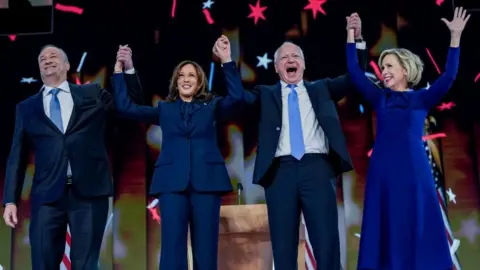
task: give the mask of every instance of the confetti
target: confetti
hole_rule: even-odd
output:
[[[84,9],[79,7],[73,6],[71,6],[59,4],[58,3],[55,5],[55,9],[63,12],[76,13],[74,14],[82,15],[84,10],[82,10]]]
[[[444,2],[444,0],[436,0],[436,4],[437,6],[441,6]]]
[[[171,12],[171,18],[174,18],[175,17],[176,5],[176,0],[173,0]]]
[[[441,103],[441,105],[437,106],[437,108],[439,111],[448,110],[453,109],[451,108],[457,105],[453,102],[449,102],[447,103]]]
[[[444,133],[434,133],[436,134],[432,134],[425,136],[423,136],[422,139],[424,141],[431,140],[439,138],[445,138],[446,136],[446,134]],[[370,157],[373,151],[373,149],[372,149],[367,152],[367,156]]]
[[[364,108],[362,104],[360,104],[359,107],[360,114],[361,112],[363,115],[364,111]]]
[[[159,201],[158,199],[154,199],[147,207],[149,209],[156,207],[158,205]]]
[[[369,62],[369,64],[372,68],[373,69],[375,74],[379,80],[383,80],[383,79],[380,69],[376,63],[373,60]]]
[[[304,8],[304,10],[311,10],[312,12],[313,17],[315,20],[318,12],[319,12],[323,14],[323,15],[327,15],[325,11],[322,6],[322,5],[328,1],[324,0],[309,0],[309,2]]]
[[[203,9],[208,9],[206,8],[210,9],[212,5],[214,2],[214,1],[209,0],[205,2],[203,2]]]
[[[250,4],[249,5],[251,12],[248,17],[249,18],[253,18],[254,20],[254,24],[256,25],[259,19],[261,19],[266,20],[266,19],[263,13],[267,8],[266,6],[264,7],[260,6],[260,0],[257,0],[256,5],[254,6]]]
[[[76,85],[82,85],[81,81],[80,80],[78,77],[75,78],[76,82],[75,80]],[[88,81],[82,84],[86,84],[87,84],[91,82],[89,81]]]
[[[205,16],[206,19],[208,24],[214,24],[214,21],[211,16],[209,9],[203,9],[202,11]]]
[[[158,199],[154,199],[147,207],[147,208],[151,215],[153,220],[158,221],[156,222],[160,223],[160,219],[161,221],[159,214],[156,209],[156,205],[157,206],[159,201]]]
[[[211,62],[210,66],[210,70],[208,83],[209,91],[213,90],[212,89],[214,75],[215,67],[215,63],[213,62]]]
[[[16,40],[16,35],[10,35],[8,36],[9,38],[12,42]]]
[[[428,55],[432,63],[437,71],[438,74],[441,74],[440,68],[438,66],[429,49],[427,47],[426,49],[427,55]]]
[[[84,52],[81,59],[76,71],[78,73],[80,72],[83,66],[85,59],[87,55],[87,52]]]
[[[30,84],[34,82],[37,82],[37,80],[32,77],[28,77],[30,78],[22,78],[20,82],[21,83],[26,83]]]
[[[268,58],[268,54],[266,52],[262,57],[258,56],[257,57],[258,61],[259,61],[257,65],[257,67],[263,66],[266,69],[268,69],[268,64],[272,62],[272,61],[273,60]]]
[[[478,73],[475,78],[474,80],[475,84],[480,78],[480,73]]]
[[[448,197],[449,201],[450,202],[454,202],[452,203],[456,204],[456,196],[451,189],[452,188],[449,188],[446,193]]]

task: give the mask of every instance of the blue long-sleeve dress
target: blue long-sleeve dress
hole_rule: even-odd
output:
[[[436,105],[451,86],[456,77],[459,59],[459,48],[449,48],[445,72],[428,89],[400,92],[389,89],[379,89],[368,80],[358,65],[355,44],[347,43],[346,47],[348,71],[356,87],[376,111],[377,119],[377,134],[367,174],[359,257],[357,269],[362,270],[448,270],[453,268],[441,212],[438,202],[433,178],[422,140],[425,119],[430,108]]]

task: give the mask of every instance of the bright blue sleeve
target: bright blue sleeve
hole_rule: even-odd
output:
[[[362,95],[373,107],[377,106],[379,102],[383,92],[368,79],[365,75],[358,62],[357,51],[355,43],[346,43],[346,49],[347,67],[351,79],[356,88]]]
[[[113,88],[115,105],[117,113],[121,116],[127,118],[148,123],[148,124],[159,125],[159,114],[160,112],[159,107],[144,106],[133,103],[128,94],[127,90],[127,86],[124,77],[122,73],[117,73],[112,76],[111,80]]]
[[[421,98],[423,105],[427,110],[439,103],[442,97],[445,95],[452,85],[456,77],[458,70],[460,54],[460,48],[458,47],[454,48],[450,47],[449,50],[446,63],[445,72],[427,89],[423,89],[419,90],[419,94]]]

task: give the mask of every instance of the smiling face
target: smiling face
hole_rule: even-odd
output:
[[[197,72],[195,68],[192,64],[187,64],[180,68],[177,79],[177,90],[178,88],[180,98],[187,100],[191,100],[193,96],[194,96],[198,89],[198,76]]]
[[[404,90],[408,88],[407,83],[407,71],[401,64],[397,56],[393,54],[388,54],[383,57],[382,63],[382,76],[384,80],[384,85],[389,88],[393,90]]]
[[[275,60],[275,71],[278,73],[281,80],[288,84],[296,84],[302,80],[305,68],[305,64],[303,54],[298,46],[294,44],[290,43],[285,43],[279,48],[277,56]]]
[[[49,85],[48,84],[52,82],[62,82],[66,80],[67,74],[70,68],[70,65],[66,57],[65,53],[58,48],[54,47],[45,47],[41,52],[38,58],[41,76],[45,84]]]

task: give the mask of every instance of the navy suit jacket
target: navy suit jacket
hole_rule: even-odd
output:
[[[159,125],[162,130],[162,147],[161,152],[156,162],[149,195],[156,196],[161,193],[177,192],[186,191],[190,183],[194,190],[201,192],[230,192],[232,188],[225,162],[217,143],[217,120],[224,117],[237,102],[241,101],[242,93],[241,81],[239,77],[232,78],[227,76],[226,81],[228,92],[226,97],[214,97],[208,101],[192,101],[193,108],[188,125],[182,117],[182,101],[165,101],[159,102],[157,107],[144,106],[136,105],[128,98],[124,81],[119,75],[115,74],[112,78],[116,106],[122,116],[155,125]],[[223,64],[231,69],[236,70],[235,62]]]
[[[77,85],[69,84],[74,105],[71,117],[65,133],[59,130],[47,116],[44,111],[42,91],[17,104],[16,108],[15,129],[9,157],[7,162],[3,204],[12,203],[17,203],[22,191],[29,152],[33,150],[35,170],[31,192],[31,202],[40,204],[54,202],[62,196],[65,187],[68,161],[70,161],[73,187],[84,197],[111,196],[113,191],[108,159],[104,141],[106,122],[108,113],[115,110],[113,99],[110,93],[95,84]],[[134,98],[141,101],[141,89],[136,75],[125,75],[125,80],[129,81],[129,92],[135,91]]]
[[[322,128],[328,140],[330,150],[329,154],[332,166],[336,174],[340,174],[353,169],[352,162],[347,149],[346,142],[336,110],[336,103],[346,95],[347,91],[355,87],[350,79],[349,75],[343,75],[332,79],[328,78],[319,80],[312,82],[304,82],[318,122]],[[282,123],[282,114],[281,83],[273,85],[261,85],[257,86],[251,91],[243,91],[243,100],[248,104],[258,103],[259,107],[259,133],[256,159],[253,178],[253,182],[264,186],[269,184],[273,179],[273,174],[268,173],[274,158],[277,149]],[[359,50],[359,60],[362,66],[365,70],[367,63],[367,50]],[[228,65],[225,69],[225,73],[233,76],[240,77],[239,73],[232,70],[228,70]]]

